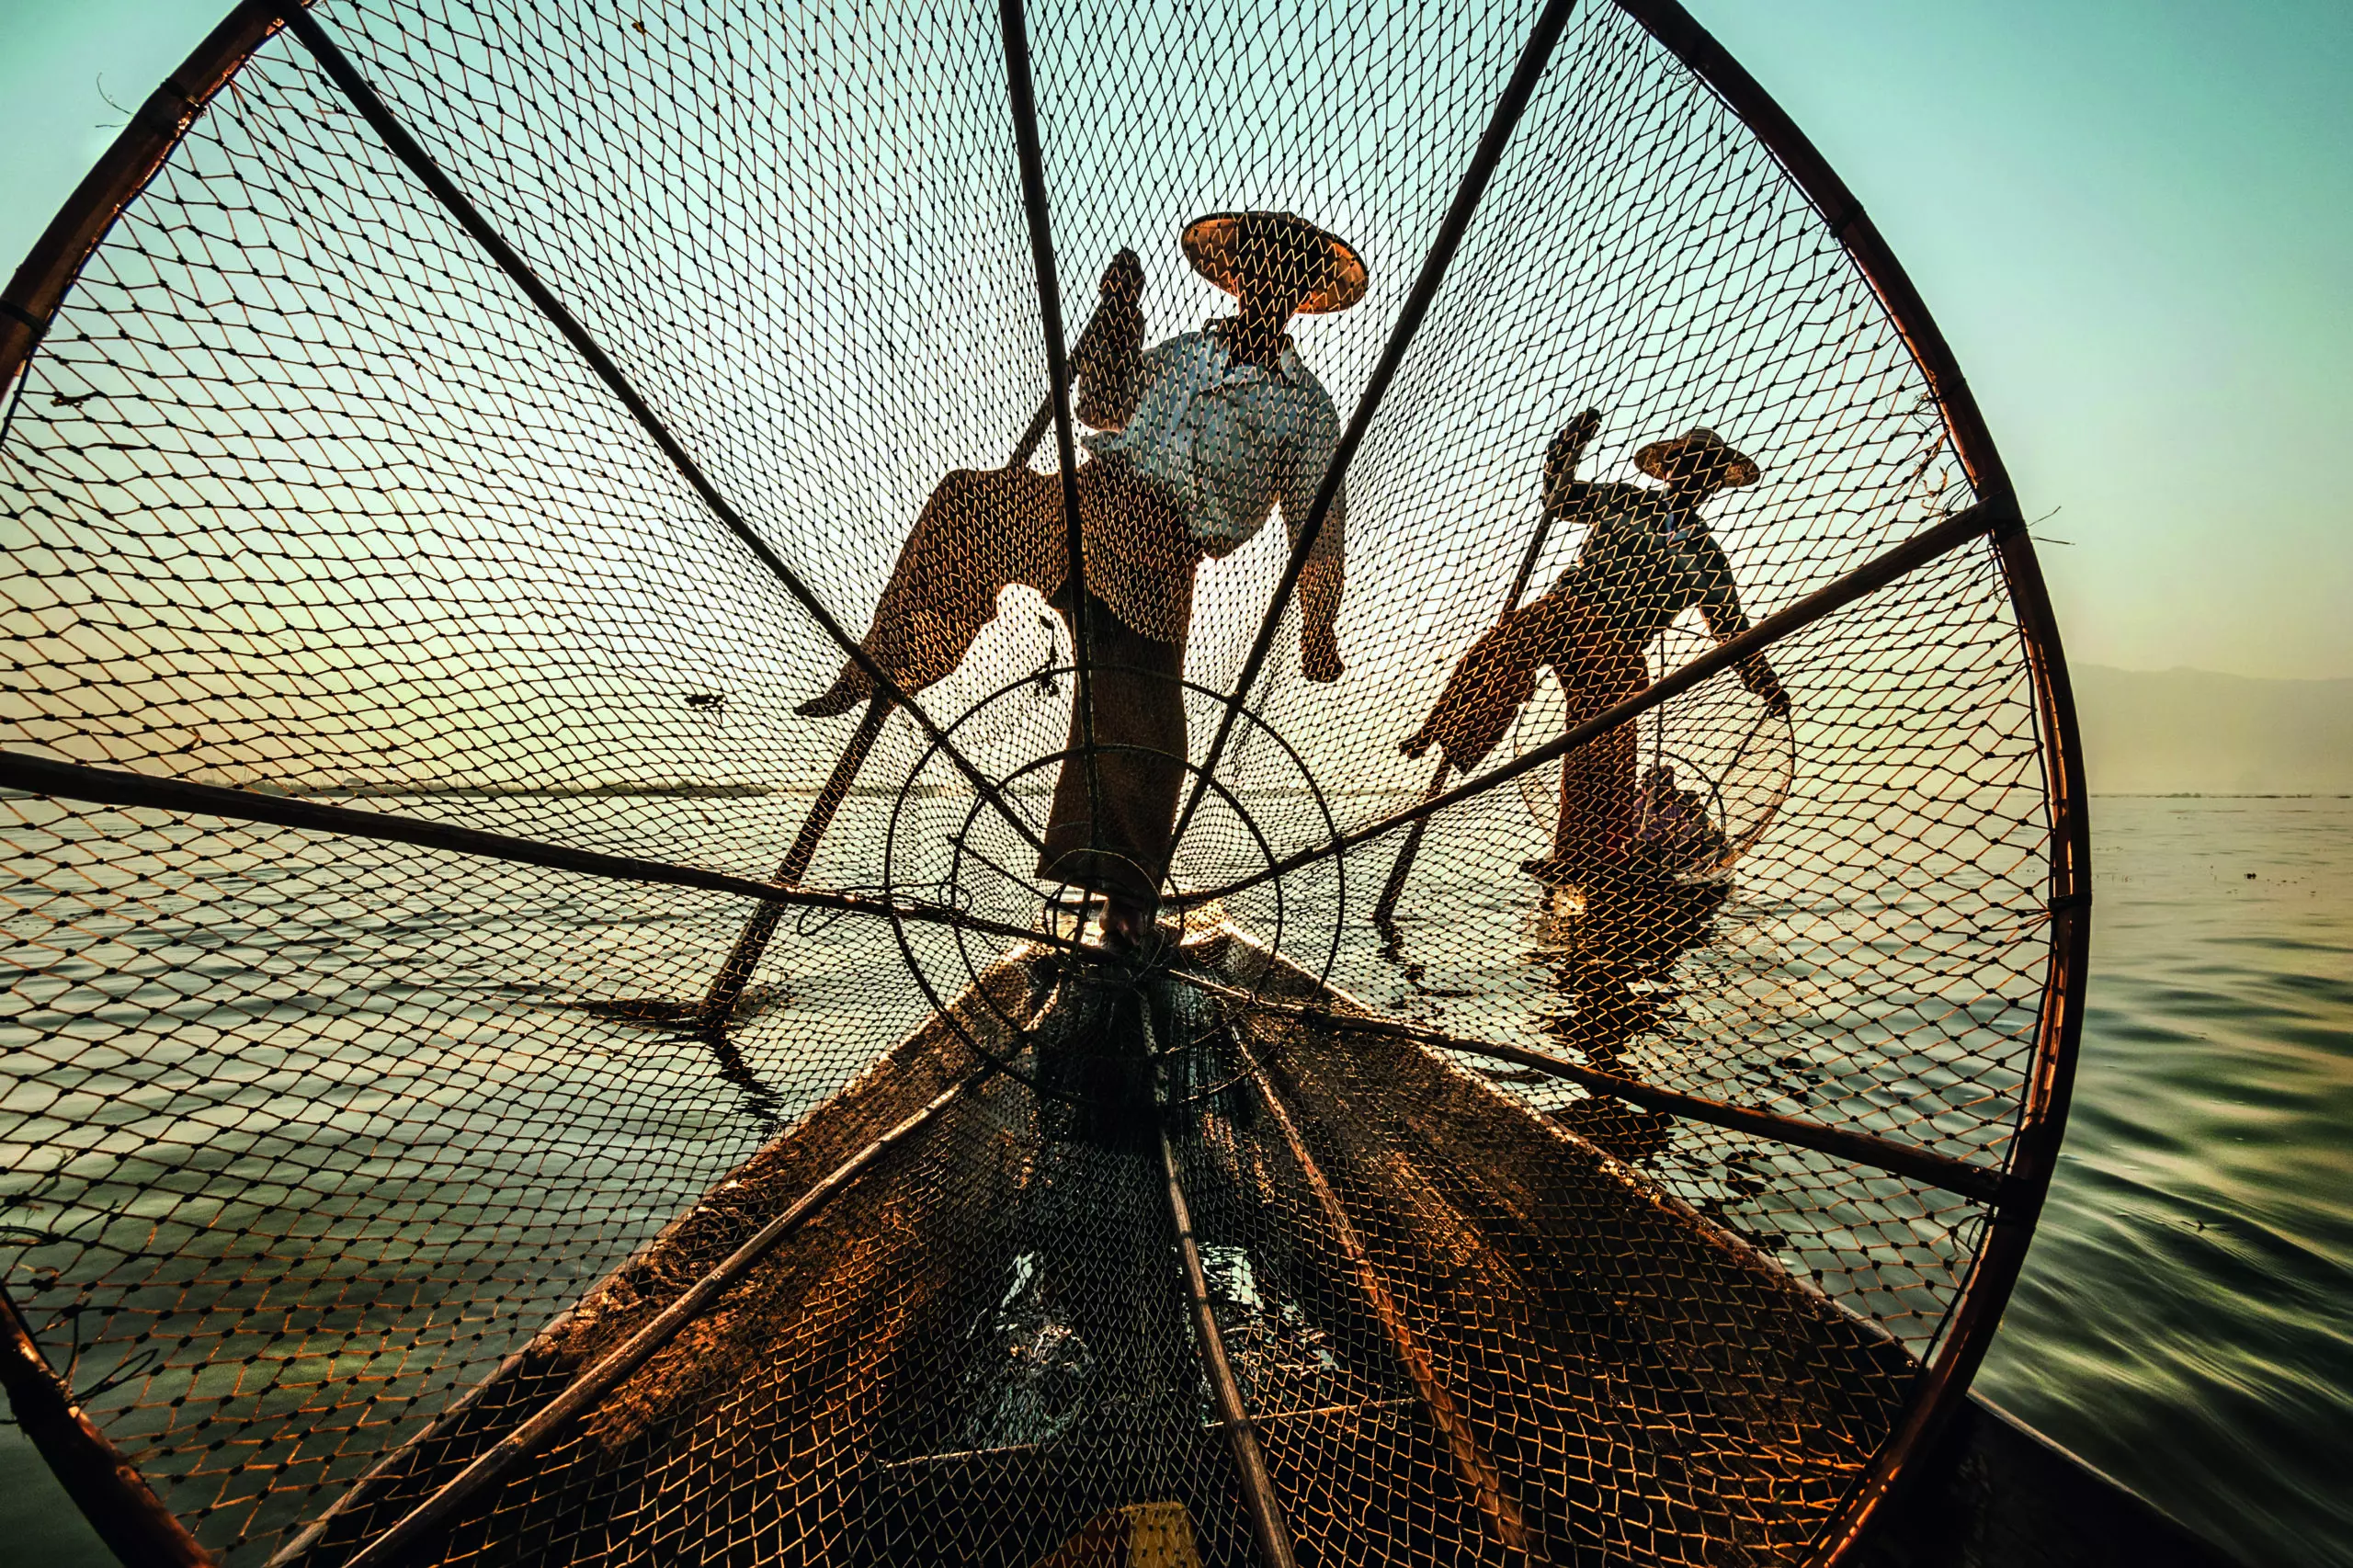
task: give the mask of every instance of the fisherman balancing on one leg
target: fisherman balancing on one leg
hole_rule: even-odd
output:
[[[1352,247],[1305,220],[1284,212],[1203,216],[1183,230],[1182,247],[1194,268],[1238,300],[1238,312],[1142,352],[1141,272],[1106,278],[1106,308],[1074,353],[1077,415],[1097,428],[1077,474],[1100,821],[1091,802],[1080,715],[1073,712],[1071,751],[1056,787],[1039,875],[1105,894],[1107,940],[1130,946],[1151,928],[1173,849],[1171,835],[1188,752],[1181,681],[1197,567],[1246,544],[1279,505],[1295,542],[1340,438],[1331,396],[1302,361],[1285,327],[1294,314],[1342,311],[1363,298],[1368,274]],[[907,540],[862,642],[866,652],[911,694],[952,673],[1011,583],[1034,587],[1067,616],[1073,607],[1060,480],[1024,462],[1004,470],[955,472],[935,489]],[[1304,675],[1329,683],[1342,673],[1335,627],[1342,588],[1346,498],[1336,495],[1300,577]],[[870,696],[870,679],[852,663],[828,691],[798,710],[806,716],[838,715]]]
[[[1722,490],[1755,483],[1758,465],[1704,427],[1641,448],[1634,461],[1659,486],[1591,483],[1575,478],[1584,451],[1600,427],[1600,414],[1587,410],[1556,436],[1546,455],[1544,505],[1556,526],[1583,523],[1588,529],[1574,563],[1541,597],[1509,614],[1465,652],[1426,723],[1400,746],[1410,756],[1436,743],[1457,771],[1470,772],[1488,755],[1533,690],[1539,667],[1552,665],[1568,700],[1567,725],[1573,729],[1648,685],[1648,644],[1687,609],[1698,608],[1710,633],[1721,643],[1748,630],[1727,558],[1700,512],[1702,505]],[[1586,885],[1626,866],[1637,820],[1637,733],[1629,722],[1563,758],[1560,807],[1552,854],[1526,867],[1540,881]],[[1760,653],[1738,665],[1739,679],[1777,715],[1789,711],[1790,699]]]

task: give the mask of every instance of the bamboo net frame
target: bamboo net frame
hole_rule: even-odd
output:
[[[242,4],[134,118],[0,297],[11,570],[6,632],[17,675],[0,749],[19,870],[5,1385],[21,1422],[128,1562],[790,1549],[818,1560],[908,1549],[926,1537],[910,1494],[878,1502],[878,1476],[961,1474],[948,1517],[1013,1541],[1039,1498],[1188,1502],[1210,1558],[1836,1560],[1965,1389],[2029,1241],[2062,1134],[2088,937],[2087,825],[2075,728],[2054,620],[2006,472],[1952,355],[1864,211],[1802,134],[1689,17],[1668,3],[1316,29],[1298,15],[1238,5],[1218,17],[1234,58],[1267,83],[1277,161],[1221,141],[1215,115],[1245,111],[1145,54],[1149,10],[876,18],[861,39],[805,17],[652,7],[615,24],[556,8]],[[1057,1153],[1003,957],[1075,945],[956,858],[983,830],[1004,854],[1040,841],[1016,788],[1059,743],[998,679],[1034,656],[1000,638],[978,685],[904,690],[844,620],[936,472],[877,453],[877,497],[834,531],[812,531],[762,477],[763,463],[843,502],[811,466],[820,444],[869,448],[821,403],[855,393],[886,429],[1006,430],[1042,383],[1071,558],[1084,561],[1056,225],[1079,250],[1147,216],[1199,176],[1158,163],[1136,127],[1205,124],[1171,139],[1270,202],[1324,202],[1388,247],[1359,316],[1305,350],[1344,397],[1339,451],[1288,547],[1205,588],[1175,908],[1211,931],[1267,929],[1306,970],[1204,959],[1181,1049],[1222,1062],[1159,1154],[1174,1221],[1115,1153]],[[1351,798],[1400,688],[1427,699],[1493,594],[1463,593],[1493,541],[1505,442],[1595,378],[1658,422],[1741,414],[1801,487],[1717,524],[1769,615],[1557,738],[1438,791],[1402,775]],[[1600,1502],[1553,1496],[1562,1432],[1524,1413],[1567,1352],[1567,1308],[1536,1290],[1518,1326],[1464,1326],[1395,1215],[1439,1213],[1482,1258],[1520,1234],[1465,1198],[1471,1154],[1595,1163],[1690,1233],[1667,1248],[1726,1246],[1835,1315],[1842,1447],[1775,1512],[1698,1449],[1585,1483]],[[1728,677],[1754,653],[1796,671],[1813,771],[1729,882],[1625,911],[1591,896],[1529,926],[1473,885],[1494,876],[1516,781],[1630,726],[1736,727]],[[876,1390],[947,1397],[908,1349],[963,1291],[1051,1254],[981,1224],[954,1175],[988,1170],[1020,1225],[1171,1223],[1190,1258],[1196,1346],[1043,1311],[1120,1376],[1205,1388],[1253,1480],[1166,1406],[1125,1449],[1081,1419],[1027,1445],[930,1431]],[[846,1419],[819,1471],[833,1501],[748,1514],[709,1479],[745,1461],[707,1436],[733,1408],[690,1364],[745,1365],[745,1310],[622,1382],[618,1405],[547,1421],[472,1513],[392,1536],[467,1446],[523,1429],[592,1360],[576,1282],[631,1257],[720,1262],[648,1228],[719,1213],[772,1227],[807,1195],[828,1195],[730,1290],[766,1301],[835,1402],[741,1415],[794,1440]],[[764,883],[779,801],[694,766],[812,786],[833,760],[808,732],[678,735],[630,712],[626,684],[591,655],[629,651],[675,686],[806,684],[840,658],[879,687],[880,771],[908,829],[877,865],[858,828]],[[1391,626],[1358,625],[1376,679],[1326,699],[1289,679],[1279,649],[1315,539],[1348,498],[1352,588]],[[918,320],[975,387],[872,369],[916,282],[964,269],[970,321]],[[703,1114],[708,1074],[744,1100],[744,1126],[699,1142],[629,1135],[643,1191],[582,1153],[601,1096],[620,1127]],[[912,972],[870,1022],[811,1019],[758,976]],[[1404,830],[1428,834],[1383,969],[1354,936]],[[1088,596],[1042,664],[1076,688],[1075,756],[1091,770]],[[1344,1041],[1453,1108],[1460,1148],[1332,1054]],[[813,335],[859,368],[804,403],[763,360]],[[1493,955],[1530,941],[1573,998],[1531,1034],[1529,990]],[[1526,282],[1549,222],[1601,258],[1550,296]],[[936,252],[894,274],[888,242],[918,192],[938,203]],[[1065,1296],[1141,1291],[1151,1267],[1107,1243]],[[1804,1406],[1806,1352],[1722,1372]],[[778,130],[779,104],[829,116],[845,157]],[[884,1326],[865,1352],[825,1337],[827,1301]],[[1870,932],[1806,906],[1807,894],[1881,900]],[[1553,400],[1497,400],[1495,345]],[[797,297],[765,282],[773,247],[820,280]],[[467,1094],[521,1096],[514,1123],[483,1131]],[[783,944],[721,957],[748,908]],[[1333,1367],[1311,1375],[1283,1336],[1308,1321]],[[940,1074],[976,1060],[1001,1078],[953,1100]],[[1494,1276],[1535,1279],[1552,1221],[1521,1217],[1539,1250]],[[717,1196],[767,1160],[766,1210]],[[863,274],[803,243],[837,221]],[[585,1172],[568,1187],[515,1179],[533,1160]],[[1590,335],[1604,323],[1648,346],[1620,362]],[[632,176],[614,128],[643,133],[650,177]],[[635,1501],[616,1501],[611,1455],[634,1454]],[[1132,191],[1072,183],[1132,159]],[[954,797],[962,827],[933,835],[926,803]],[[1431,176],[1397,173],[1381,146],[1410,143]],[[1836,842],[1877,831],[1878,873]],[[1702,997],[1678,1033],[1657,996]]]

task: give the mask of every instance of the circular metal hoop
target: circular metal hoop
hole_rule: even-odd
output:
[[[1001,687],[972,704],[915,757],[897,788],[884,841],[883,892],[894,903],[904,894],[921,891],[926,901],[960,909],[983,909],[964,882],[967,870],[994,885],[1020,886],[1012,905],[987,912],[1000,924],[1014,923],[1024,908],[1034,909],[1042,929],[1054,924],[1060,901],[1041,875],[1024,880],[1006,863],[1021,846],[997,844],[987,853],[973,843],[974,835],[991,819],[987,803],[977,794],[959,796],[961,813],[952,831],[927,836],[950,847],[948,868],[938,877],[902,870],[903,859],[919,852],[911,842],[923,835],[909,816],[926,799],[921,780],[941,767],[942,746],[972,726],[1003,732],[1006,725],[991,723],[992,710],[1041,684],[1053,685],[1074,674],[1074,666],[1051,665]],[[946,983],[932,973],[908,922],[895,922],[902,957],[916,983],[979,1060],[1029,1086],[1044,1098],[1071,1097],[1020,1063],[1018,1045],[1033,1020],[1001,1009],[983,982],[1003,955],[975,952],[969,930],[948,927],[955,966]],[[1338,831],[1322,789],[1294,746],[1253,712],[1245,723],[1284,757],[1327,837]],[[1017,801],[1035,793],[1020,786],[1085,761],[1087,749],[1063,746],[1023,760],[993,779],[1002,796]],[[1221,779],[1204,780],[1204,799],[1215,801],[1254,846],[1256,865],[1272,868],[1279,858],[1272,844],[1240,796]],[[1095,961],[1098,969],[1125,972],[1130,985],[1143,984],[1181,953],[1182,939],[1173,939],[1134,961],[1105,950]],[[1017,1041],[1014,1052],[993,1050],[964,1021],[954,1000],[969,994],[992,1014],[995,1028]],[[1269,948],[1285,949],[1290,901],[1279,876],[1267,884],[1273,904],[1259,937]],[[1333,918],[1311,950],[1319,957],[1318,981],[1327,978],[1337,953],[1340,924]],[[1138,746],[1097,744],[1094,756],[1160,756],[1184,767],[1188,779],[1199,775],[1189,761]],[[1224,917],[1213,911],[1193,910],[1183,920],[1188,934],[1210,935]],[[1336,859],[1328,864],[1335,886],[1324,905],[1335,912],[1345,907],[1345,865]],[[1179,1108],[1224,1090],[1231,1079],[1194,1088],[1170,1103]],[[1185,692],[1207,704],[1222,696],[1197,683],[1181,682]],[[1218,819],[1197,813],[1188,825],[1188,839],[1203,835]],[[1165,882],[1171,903],[1181,906],[1183,888]],[[1181,1052],[1187,1041],[1164,1043],[1159,1055]],[[1078,903],[1078,926],[1085,926],[1085,899]],[[1184,844],[1173,846],[1181,861]]]

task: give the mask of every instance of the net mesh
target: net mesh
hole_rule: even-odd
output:
[[[1128,447],[1085,457],[1088,641],[1076,644],[1052,431],[1026,479],[997,474],[1050,385],[998,15],[977,7],[325,0],[313,14],[430,155],[571,312],[748,527],[919,699],[928,722],[879,702],[861,767],[837,768],[854,721],[794,710],[859,671],[290,34],[263,43],[91,255],[15,391],[1,452],[0,749],[751,878],[856,890],[949,915],[903,923],[370,837],[364,824],[127,806],[105,793],[0,795],[7,881],[0,1278],[50,1363],[195,1538],[229,1562],[341,1562],[429,1497],[890,1129],[923,1113],[636,1369],[404,1549],[413,1562],[1086,1562],[1153,1531],[1211,1563],[1259,1561],[1268,1505],[1298,1562],[1805,1561],[1852,1502],[1947,1343],[1993,1217],[1987,1201],[1836,1152],[1580,1088],[1528,1055],[2003,1171],[2046,1061],[2052,831],[2028,651],[1995,550],[1970,541],[1552,762],[1515,759],[1976,499],[1915,359],[1836,235],[1743,122],[1625,13],[1576,8],[1328,506],[1295,596],[1274,590],[1535,19],[1532,7],[1040,5],[1027,18],[1047,202],[1086,415],[1141,395]],[[1247,376],[1245,339],[1208,337],[1238,415],[1175,468],[1148,439],[1164,344],[1235,309],[1177,246],[1188,220],[1241,210],[1304,213],[1362,263],[1362,301],[1290,322],[1296,358]],[[1245,226],[1227,261],[1341,288],[1339,255]],[[1283,526],[1202,542],[1223,484],[1274,501]],[[1440,756],[1481,787],[1397,832],[1346,839],[1426,798]],[[1131,872],[1165,898],[1143,960],[1112,941]],[[1142,259],[1132,321],[1090,281],[1125,248]],[[1188,1317],[1186,1247],[1202,1267],[1221,1351]],[[1270,603],[1282,603],[1263,674],[1239,687]],[[1080,839],[1112,872],[1040,862]],[[1036,930],[1011,947],[954,915]]]

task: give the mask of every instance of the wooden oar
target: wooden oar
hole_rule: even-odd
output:
[[[1374,908],[1372,923],[1385,930],[1392,924],[1394,912],[1418,851],[1430,818],[1424,816],[1411,825]],[[1518,607],[1529,584],[1549,535],[1552,516],[1549,506],[1544,507],[1510,585],[1496,624],[1500,626]],[[1450,767],[1441,745],[1435,769],[1422,798],[1426,802],[1444,790]]]
[[[813,805],[774,881],[784,886],[796,885],[808,869],[823,838],[864,764],[890,712],[890,699],[876,693]],[[764,904],[752,914],[694,1017],[701,1028],[725,1028],[782,915],[782,906]],[[1097,322],[1114,290],[1140,285],[1140,265],[1132,252],[1122,250],[1100,278],[1097,307],[1081,336],[1074,358],[1086,354],[1097,335]],[[1051,391],[1020,437],[1006,466],[1015,471],[1027,466],[1053,420]]]
[[[1041,401],[1037,412],[1017,444],[1012,456],[1006,466],[1010,470],[1026,467],[1051,424],[1052,415],[1051,395],[1050,392]]]

